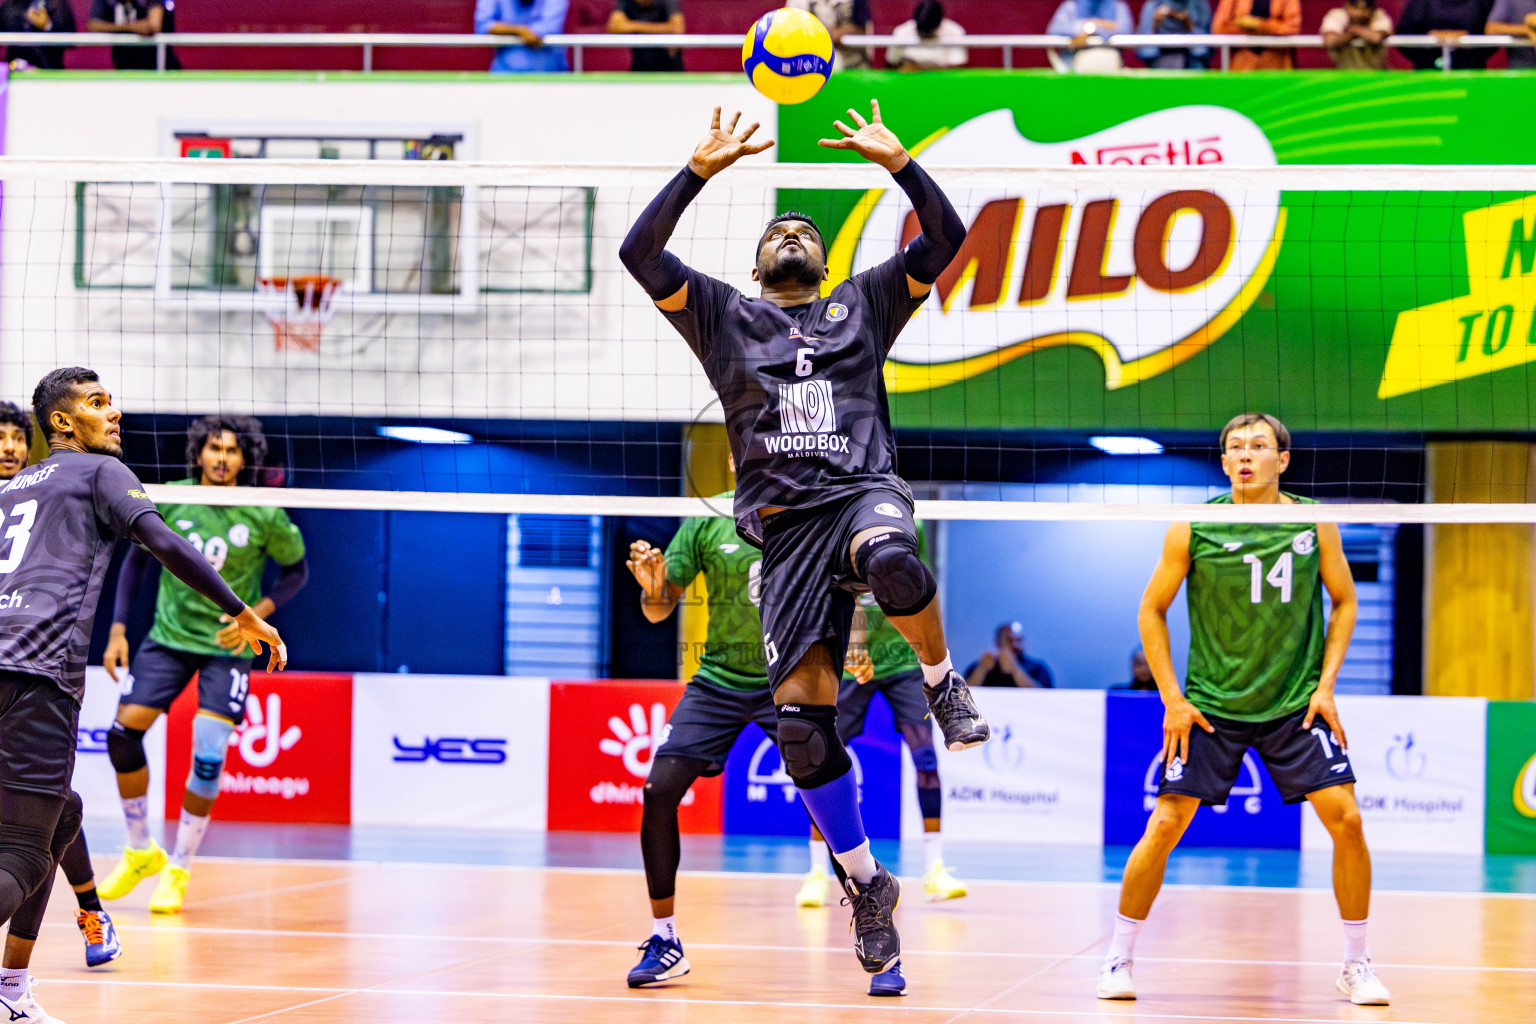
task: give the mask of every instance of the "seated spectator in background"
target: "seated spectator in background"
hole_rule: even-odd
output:
[[[995,634],[996,650],[985,651],[978,660],[970,665],[965,672],[968,686],[1000,686],[1053,688],[1054,681],[1051,671],[1042,661],[1026,657],[1022,625],[1017,622],[1000,624]]]
[[[490,68],[492,73],[556,73],[569,71],[565,48],[543,46],[543,37],[563,32],[568,10],[568,0],[477,0],[475,11],[475,29],[478,34],[517,36],[525,45],[504,47],[497,51]]]
[[[1115,685],[1112,689],[1135,691],[1157,691],[1157,685],[1152,675],[1148,661],[1142,647],[1138,645],[1131,653],[1130,665],[1131,677],[1128,683]]]
[[[1484,31],[1488,34],[1508,35],[1527,38],[1536,44],[1536,0],[1495,0]],[[1508,59],[1508,66],[1512,69],[1536,69],[1536,47],[1507,47],[1506,51]]]
[[[1301,30],[1301,10],[1299,0],[1220,0],[1212,25],[1212,33],[1218,35],[1241,34],[1275,36],[1297,35]],[[1266,47],[1262,49],[1233,49],[1229,70],[1236,71],[1263,70],[1293,70],[1295,66],[1294,49]]]
[[[18,33],[76,32],[76,22],[72,8],[66,0],[6,0],[0,7],[0,31]],[[64,66],[64,51],[70,47],[58,46],[11,45],[6,51],[7,62],[21,60],[36,68],[47,70],[62,70]]]
[[[913,19],[898,25],[891,34],[901,44],[887,49],[887,62],[890,67],[900,71],[932,70],[962,67],[968,63],[968,52],[964,46],[952,45],[955,40],[963,39],[965,32],[961,26],[944,16],[943,5],[936,0],[920,0],[915,9]]]
[[[607,24],[607,32],[617,34],[683,34],[686,30],[679,0],[615,0],[615,5]],[[632,49],[632,72],[680,72],[684,70],[681,48],[637,47]]]
[[[1324,15],[1320,27],[1320,33],[1336,68],[1345,69],[1369,69],[1380,70],[1386,67],[1385,39],[1392,33],[1393,24],[1390,16],[1372,0],[1347,0],[1346,6],[1332,9]]]
[[[847,69],[868,68],[872,65],[872,51],[866,47],[842,45],[843,37],[850,35],[871,35],[875,31],[867,0],[787,0],[785,7],[809,11],[828,28],[834,43],[834,72]]]
[[[86,30],[92,32],[126,33],[147,36],[175,32],[174,5],[163,0],[92,0]],[[113,46],[111,55],[114,68],[121,70],[157,70],[157,49],[149,46]],[[166,70],[181,70],[181,64],[173,49],[167,48]]]
[[[1134,32],[1135,25],[1128,4],[1123,0],[1062,0],[1047,27],[1047,34],[1072,36],[1073,40],[1067,56],[1052,63],[1061,63],[1075,72],[1096,73],[1119,71],[1124,65],[1119,51],[1111,46],[1091,45],[1090,40]]]
[[[1408,0],[1398,20],[1397,32],[1406,35],[1432,35],[1439,38],[1453,40],[1472,33],[1482,33],[1489,19],[1494,0]],[[1458,48],[1451,51],[1452,69],[1483,69],[1495,51],[1485,48]],[[1413,46],[1400,51],[1417,70],[1439,69],[1444,59],[1440,49]]]
[[[1163,34],[1209,34],[1212,20],[1212,12],[1207,0],[1147,0],[1142,8],[1137,32],[1142,35]],[[1149,68],[1168,69],[1204,69],[1210,67],[1210,47],[1170,48],[1146,46],[1137,48],[1136,54]]]

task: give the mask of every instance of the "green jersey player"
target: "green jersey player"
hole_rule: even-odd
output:
[[[134,657],[108,743],[129,830],[121,862],[99,887],[102,899],[125,897],[141,880],[165,870],[149,903],[152,913],[179,913],[184,901],[190,862],[208,826],[209,814],[218,794],[230,738],[244,720],[252,652],[219,609],[172,575],[161,575],[152,630]],[[274,507],[167,504],[159,506],[165,521],[203,555],[236,594],[262,616],[268,616],[300,590],[308,578],[303,538],[284,510]],[[150,837],[146,820],[149,773],[143,750],[143,735],[196,675],[200,707],[194,720],[192,759],[175,846],[170,856]],[[195,421],[188,430],[187,460],[196,477],[172,482],[179,485],[230,486],[253,481],[265,458],[266,444],[259,421],[251,418],[210,416]],[[103,663],[113,679],[130,658],[125,621],[148,568],[148,553],[134,547],[126,560],[118,581],[113,624]],[[259,594],[268,558],[283,568],[270,594]]]
[[[708,626],[699,668],[669,720],[661,745],[655,750],[644,792],[641,845],[653,915],[653,933],[640,947],[643,957],[627,978],[631,989],[658,983],[689,973],[675,923],[675,881],[681,854],[677,809],[695,779],[720,774],[732,746],[745,726],[756,721],[775,742],[777,735],[775,707],[768,687],[761,622],[758,614],[761,551],[739,538],[732,518],[722,516],[688,518],[663,553],[642,539],[632,543],[626,564],[642,588],[641,608],[649,622],[666,620],[696,576],[703,575],[707,592]]]
[[[1334,889],[1346,936],[1345,960],[1336,987],[1357,1004],[1385,1005],[1390,996],[1371,968],[1366,943],[1371,867],[1353,787],[1354,780],[1333,693],[1355,623],[1358,602],[1337,525],[1307,522],[1303,499],[1281,492],[1278,481],[1290,461],[1290,435],[1278,419],[1264,413],[1244,413],[1227,423],[1220,436],[1221,462],[1233,488],[1216,503],[1297,505],[1297,522],[1285,524],[1178,523],[1169,528],[1160,560],[1142,599],[1138,622],[1144,649],[1165,706],[1163,763],[1156,807],[1126,866],[1112,942],[1099,977],[1097,995],[1105,999],[1134,999],[1131,971],[1135,940],[1161,886],[1168,857],[1201,804],[1224,805],[1250,746],[1263,760],[1286,803],[1310,801],[1334,842]],[[1171,657],[1166,612],[1186,581],[1191,637],[1186,685],[1182,693]],[[1326,589],[1333,605],[1325,627],[1322,593]]]

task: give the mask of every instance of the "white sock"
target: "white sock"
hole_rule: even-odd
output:
[[[925,684],[930,687],[936,687],[943,683],[953,668],[950,653],[946,650],[942,661],[935,665],[930,665],[924,662],[920,662]]]
[[[878,870],[878,864],[871,854],[869,840],[867,840],[851,850],[833,855],[849,876],[861,885],[866,885],[871,882]]]
[[[830,852],[824,840],[811,839],[809,843],[810,861],[810,870],[814,872],[819,870],[830,875]]]
[[[0,968],[0,995],[14,1000],[25,996],[29,990],[29,968]]]
[[[674,915],[663,918],[653,918],[653,934],[669,940],[676,941],[677,936]]]
[[[1344,959],[1348,961],[1368,958],[1366,933],[1367,929],[1367,921],[1362,919],[1358,921],[1342,920],[1346,941]]]
[[[1121,958],[1132,959],[1134,954],[1134,947],[1145,920],[1132,919],[1117,913],[1111,944],[1106,956],[1106,963]]]
[[[174,850],[170,860],[173,865],[186,869],[195,855],[209,824],[209,816],[197,816],[182,808]]]
[[[932,870],[936,864],[942,861],[942,840],[940,832],[924,832],[923,837],[923,845],[925,865],[925,873]]]
[[[149,849],[150,839],[147,821],[148,795],[135,798],[122,798],[121,802],[123,807],[127,828],[127,847],[139,850]]]

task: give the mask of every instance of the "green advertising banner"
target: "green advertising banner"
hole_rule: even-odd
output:
[[[1486,853],[1536,854],[1536,702],[1490,702],[1488,712],[1487,766]]]
[[[1536,75],[1342,75],[1333,73],[1085,76],[975,71],[935,75],[839,74],[810,102],[779,111],[779,159],[792,162],[858,159],[817,146],[835,121],[879,98],[886,123],[930,166],[1121,165],[1128,184],[1058,192],[1019,186],[951,195],[969,229],[966,245],[893,350],[886,378],[900,425],[989,429],[1216,429],[1238,410],[1263,407],[1301,430],[1420,432],[1525,431],[1536,425],[1529,384],[1536,357],[1536,179],[1528,193],[1374,191],[1367,166],[1351,191],[1144,189],[1134,186],[1135,167],[1308,163],[1536,164],[1536,146],[1525,131],[1495,129],[1493,111],[1536,110]],[[827,235],[833,281],[881,261],[918,229],[898,189],[857,192],[781,191],[779,203],[814,215]]]

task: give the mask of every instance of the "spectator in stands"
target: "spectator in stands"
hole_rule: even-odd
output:
[[[997,686],[1054,688],[1053,676],[1046,663],[1025,656],[1024,632],[1019,622],[1009,622],[999,626],[996,632],[996,650],[987,650],[966,669],[967,684],[971,686]]]
[[[1393,25],[1390,15],[1372,0],[1347,0],[1346,6],[1333,9],[1324,14],[1319,30],[1336,68],[1344,69],[1369,69],[1380,70],[1386,67],[1385,39],[1392,33]]]
[[[1147,0],[1141,10],[1138,34],[1209,34],[1212,20],[1212,11],[1207,0]],[[1146,46],[1137,48],[1135,55],[1149,67],[1163,69],[1204,69],[1210,67],[1210,47],[1168,48]]]
[[[618,34],[683,34],[686,30],[679,0],[616,0],[607,25],[607,32]],[[680,72],[684,70],[681,48],[637,47],[632,49],[632,72]]]
[[[1295,35],[1300,32],[1301,12],[1299,0],[1220,0],[1212,25],[1212,33],[1218,35],[1244,34],[1249,35],[1280,36]],[[1267,47],[1234,49],[1231,56],[1230,71],[1265,70],[1293,70],[1295,66],[1295,50],[1288,48]]]
[[[1131,677],[1129,682],[1111,687],[1113,689],[1136,691],[1157,691],[1157,685],[1151,672],[1147,658],[1142,647],[1138,645],[1131,653],[1130,662]]]
[[[887,62],[890,67],[900,71],[917,71],[963,67],[969,62],[966,47],[952,44],[964,37],[965,31],[959,24],[945,17],[943,7],[939,0],[919,0],[912,19],[897,26],[891,34],[901,44],[887,49]]]
[[[76,23],[73,11],[67,0],[5,0],[0,7],[0,31],[16,33],[76,32]],[[24,61],[33,67],[48,70],[63,70],[65,46],[13,45],[7,48],[6,61]]]
[[[1509,35],[1526,38],[1536,44],[1536,0],[1495,0],[1485,28],[1485,34]],[[1507,47],[1506,51],[1508,58],[1508,66],[1512,69],[1536,69],[1536,47]]]
[[[174,34],[174,0],[92,0],[86,31],[135,34],[142,36],[153,36],[162,32]],[[155,70],[157,66],[157,52],[154,46],[113,46],[111,53],[114,68],[121,70]],[[167,47],[165,67],[169,70],[181,70],[181,64],[174,50]]]
[[[1494,0],[1408,0],[1398,21],[1397,32],[1407,35],[1432,35],[1445,40],[1454,40],[1471,33],[1482,33],[1489,19]],[[1455,48],[1451,54],[1452,69],[1479,69],[1484,67],[1495,51],[1485,48]],[[1444,61],[1442,51],[1435,48],[1413,47],[1400,50],[1417,70],[1439,69]]]
[[[872,51],[866,47],[844,45],[842,41],[847,35],[870,35],[875,31],[867,0],[787,0],[785,6],[809,11],[827,27],[834,41],[834,72],[847,69],[867,68],[872,65]]]
[[[1136,28],[1126,0],[1062,0],[1047,27],[1047,34],[1070,36],[1074,39],[1065,58],[1057,56],[1052,63],[1060,70],[1072,70],[1078,72],[1112,72],[1122,69],[1123,61],[1117,49],[1102,45],[1103,38],[1115,34],[1131,34]]]
[[[570,70],[564,47],[544,47],[544,37],[562,32],[568,12],[568,0],[477,0],[475,12],[475,31],[480,34],[515,36],[522,40],[523,45],[503,47],[497,51],[490,68],[493,73],[556,73]]]

